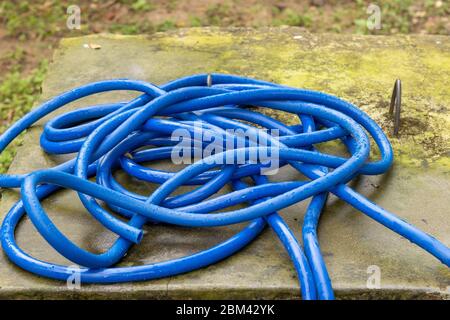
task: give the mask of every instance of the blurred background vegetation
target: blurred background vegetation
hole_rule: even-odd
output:
[[[146,34],[184,27],[219,26],[224,27],[231,26],[254,27],[287,25],[302,27],[311,32],[374,34],[450,34],[450,1],[432,0],[390,0],[380,1],[314,0],[261,1],[247,0],[169,0],[165,1],[129,0],[86,0],[66,1],[44,0],[26,1],[16,0],[12,1],[2,0],[0,4],[0,132],[4,131],[8,126],[29,111],[39,96],[40,88],[52,51],[61,37],[78,36],[84,34],[106,32],[122,34]],[[366,11],[370,2],[380,6],[382,28],[378,30],[368,30],[365,24],[369,15]],[[66,27],[67,7],[75,4],[81,8],[81,30],[70,30]],[[17,141],[0,155],[0,173],[5,172],[13,157],[15,148],[21,141]]]

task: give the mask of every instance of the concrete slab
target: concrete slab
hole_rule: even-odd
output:
[[[395,78],[403,79],[403,120],[399,139],[391,137],[396,153],[396,162],[390,173],[376,177],[362,177],[353,185],[357,190],[450,246],[450,225],[448,216],[450,204],[450,89],[448,85],[450,70],[450,42],[447,36],[406,36],[396,37],[308,34],[295,28],[260,29],[259,30],[235,29],[192,29],[148,36],[123,36],[101,35],[64,39],[55,54],[43,87],[42,101],[61,92],[91,81],[124,77],[145,80],[159,84],[184,75],[207,72],[235,73],[295,86],[326,91],[353,102],[371,115],[388,132],[392,132],[392,121],[388,114],[389,98]],[[448,268],[412,244],[332,196],[320,225],[319,236],[326,263],[338,298],[450,298],[450,273]],[[69,290],[65,283],[44,279],[23,271],[9,262],[4,253],[0,254],[0,298],[290,298],[299,298],[299,289],[294,269],[281,245],[271,230],[266,230],[256,241],[234,256],[213,266],[184,275],[160,280],[118,285],[84,285],[78,290]],[[120,265],[137,265],[159,261],[195,252],[224,240],[243,227],[239,226],[205,229],[192,229],[162,226],[149,226],[142,244],[132,249]],[[63,191],[45,201],[45,207],[53,220],[75,242],[94,252],[105,250],[115,238],[87,214],[73,191]],[[39,147],[40,124],[28,131],[10,169],[10,173],[23,173],[61,163],[62,157],[47,156]],[[16,232],[19,244],[33,256],[60,263],[72,264],[58,255],[37,233],[26,217]],[[299,238],[302,220],[306,204],[298,204],[280,212]],[[120,100],[132,96],[121,92],[113,94],[101,94],[70,105],[59,112],[93,103]],[[381,289],[367,289],[369,266],[379,266],[381,273]],[[17,198],[15,191],[3,190],[0,212],[2,218]],[[286,167],[277,179],[292,179],[298,174]],[[123,174],[118,177],[132,188],[138,185]],[[151,192],[153,185],[139,186],[139,192]],[[84,47],[88,43],[101,45],[101,49],[96,50]],[[286,121],[294,121],[283,114],[277,114]]]

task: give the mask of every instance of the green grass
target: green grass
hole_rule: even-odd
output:
[[[65,28],[66,14],[66,6],[57,1],[48,2],[48,4],[44,3],[38,6],[34,5],[28,1],[2,1],[0,4],[0,23],[6,26],[7,35],[25,40],[30,39],[37,38],[41,39],[52,35],[59,34]]]
[[[132,23],[126,24],[113,24],[109,27],[108,31],[112,33],[115,33],[127,35],[133,35],[145,33],[151,33],[155,32],[156,28],[151,22],[144,22],[146,23],[138,24],[140,25]]]
[[[189,18],[190,24],[190,26],[193,27],[199,27],[203,26],[203,24],[202,19],[196,16],[192,16]]]
[[[142,24],[114,24],[109,27],[108,31],[112,33],[123,34],[127,35],[146,34],[150,34],[154,32],[162,32],[170,30],[177,28],[177,26],[175,22],[171,20],[166,20],[161,23],[156,25],[149,22],[148,21]]]
[[[310,14],[306,13],[298,13],[291,9],[287,8],[278,14],[279,18],[274,19],[272,24],[276,26],[285,25],[291,26],[310,27],[312,24],[312,18]]]
[[[233,17],[233,15],[231,11],[231,7],[226,1],[225,3],[221,3],[212,5],[210,5],[206,11],[205,18],[205,25],[219,26],[223,26],[230,21],[228,20]]]
[[[155,5],[145,0],[136,0],[131,4],[131,8],[135,11],[140,12],[147,12],[155,9]]]
[[[362,0],[337,2],[333,1],[324,6],[310,6],[308,1],[298,1],[304,6],[289,7],[289,1],[283,6],[273,2],[254,4],[247,7],[234,0],[227,0],[208,6],[204,12],[195,16],[189,15],[185,17],[170,14],[181,9],[177,6],[181,1],[173,0],[162,3],[143,0],[116,0],[112,5],[99,0],[81,0],[77,3],[81,7],[82,29],[78,34],[102,31],[108,31],[127,34],[146,33],[169,30],[181,26],[240,26],[244,25],[257,26],[271,25],[275,26],[284,25],[305,27],[313,32],[347,32],[385,34],[417,32],[421,30],[436,34],[448,34],[448,21],[444,19],[450,15],[450,2],[434,0],[387,0],[379,2],[382,12],[382,29],[377,31],[367,30],[365,23],[368,17],[366,11],[369,1]],[[8,36],[24,40],[33,39],[44,39],[48,37],[70,35],[74,33],[66,28],[67,10],[69,3],[53,0],[39,0],[31,2],[22,0],[14,1],[2,0],[0,4],[0,23]],[[119,19],[106,20],[104,14],[111,10],[124,9],[128,7],[128,12]],[[264,21],[260,21],[258,13],[265,10],[271,13]],[[162,23],[156,24],[161,18],[154,20],[152,14],[157,15],[166,10]],[[427,17],[434,17],[433,23],[427,23]],[[328,16],[332,19],[323,19]]]
[[[44,59],[36,69],[27,76],[25,78],[19,69],[13,70],[7,74],[0,84],[0,111],[1,115],[0,132],[4,132],[9,126],[29,112],[40,96],[41,85],[47,69],[47,61]],[[0,173],[6,172],[14,156],[17,146],[21,144],[21,139],[17,139],[0,154]]]
[[[412,8],[414,1],[410,0],[389,0],[380,5],[381,13],[381,29],[377,31],[368,30],[366,26],[367,14],[360,17],[354,21],[355,25],[356,33],[366,34],[375,33],[380,34],[403,33],[410,33],[412,30],[412,24],[413,16],[415,12]],[[360,8],[360,12],[364,10],[367,5],[363,2],[358,2],[358,7]]]
[[[164,22],[157,25],[156,30],[156,31],[161,32],[167,31],[170,30],[177,28],[177,26],[175,22],[171,20],[165,20]]]

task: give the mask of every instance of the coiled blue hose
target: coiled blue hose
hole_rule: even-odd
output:
[[[334,294],[317,238],[317,226],[329,192],[334,194],[365,214],[426,250],[446,265],[450,266],[450,249],[436,239],[376,205],[345,184],[360,174],[375,175],[387,171],[393,160],[392,146],[379,126],[361,110],[349,103],[327,94],[308,90],[296,89],[238,76],[218,74],[201,74],[175,80],[159,87],[146,82],[121,79],[90,83],[57,96],[34,109],[0,136],[0,153],[15,138],[39,119],[71,102],[93,94],[115,90],[132,90],[141,94],[131,101],[93,106],[68,112],[52,119],[45,125],[40,142],[43,149],[50,154],[78,153],[75,158],[51,169],[35,171],[24,175],[0,175],[0,188],[21,188],[21,199],[8,211],[1,228],[2,247],[9,259],[22,268],[43,277],[65,280],[73,274],[72,268],[39,260],[27,254],[16,243],[14,232],[25,212],[46,241],[65,258],[84,267],[80,272],[81,283],[107,283],[139,281],[171,276],[207,266],[234,254],[257,237],[267,224],[276,232],[291,258],[298,273],[302,297],[306,299],[334,299]],[[213,227],[248,222],[244,229],[222,243],[195,254],[172,260],[135,267],[114,267],[125,255],[131,246],[140,242],[143,236],[142,227],[148,222],[172,224],[189,227]],[[105,253],[94,254],[74,244],[54,225],[39,202],[62,188],[75,189],[86,209],[105,227],[120,236]],[[170,158],[177,146],[171,135],[180,128],[195,136],[200,124],[203,132],[222,138],[220,147],[231,141],[244,143],[241,147],[214,153],[175,173],[145,167],[141,163]],[[268,176],[261,174],[264,164],[251,162],[238,163],[238,159],[247,159],[255,152],[271,152],[277,146],[279,166],[290,165],[309,179],[304,181],[270,182]],[[311,201],[306,211],[302,230],[304,250],[277,211],[311,197]],[[159,188],[148,197],[136,194],[124,188],[113,177],[114,170],[123,170],[139,180],[160,184]],[[289,112],[301,119],[301,125],[288,126],[275,119],[252,110],[247,106],[256,106]],[[345,158],[319,152],[313,144],[339,139],[347,148],[350,157]],[[229,129],[262,134],[269,144],[263,145],[233,133]],[[368,134],[373,138],[381,154],[380,161],[368,162],[370,142]],[[205,142],[194,138],[189,143],[189,156],[206,148]],[[195,190],[176,196],[169,195],[181,185],[197,185]],[[210,198],[229,183],[235,191]],[[102,200],[113,211],[128,219],[117,219],[97,201]],[[238,204],[248,204],[243,209],[219,211]],[[262,129],[278,130],[279,138],[275,136]],[[243,178],[250,178],[254,185],[244,182]],[[96,183],[87,179],[96,175]]]

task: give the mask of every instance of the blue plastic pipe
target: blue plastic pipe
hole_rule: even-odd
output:
[[[347,183],[361,174],[372,175],[386,173],[393,161],[392,147],[380,127],[365,113],[353,105],[336,97],[316,91],[292,88],[271,83],[232,75],[214,74],[201,74],[178,79],[160,86],[141,81],[121,79],[91,83],[66,92],[38,106],[0,135],[0,153],[23,131],[48,114],[76,100],[98,93],[119,90],[137,91],[137,97],[129,101],[90,106],[60,114],[46,123],[40,139],[41,147],[49,154],[76,154],[74,158],[53,168],[36,171],[21,175],[0,175],[0,188],[20,188],[20,199],[7,213],[0,230],[2,247],[9,259],[22,268],[43,277],[66,280],[74,273],[72,268],[36,259],[25,252],[17,245],[14,232],[25,213],[44,239],[62,256],[81,266],[79,279],[86,283],[111,283],[147,280],[171,276],[205,267],[234,254],[255,239],[268,224],[281,240],[298,274],[302,298],[307,299],[333,299],[334,295],[324,259],[320,251],[317,230],[328,193],[334,194],[365,214],[429,252],[444,264],[450,267],[450,249],[442,243],[373,203],[349,187]],[[158,223],[188,227],[204,227],[225,226],[244,222],[249,224],[229,239],[206,250],[180,258],[136,267],[115,267],[133,245],[139,244],[144,235],[143,228]],[[104,252],[96,254],[79,247],[57,228],[41,205],[42,199],[56,194],[63,188],[75,190],[87,211],[107,229],[119,236],[114,244]],[[172,135],[178,130],[183,130],[191,137],[182,143],[189,146],[183,155],[190,157],[216,146],[218,150],[175,173],[152,168],[151,162],[157,160],[170,161],[179,143]],[[308,178],[298,181],[272,182],[263,170],[268,165],[261,160],[249,161],[253,154],[272,154],[275,147],[279,166],[290,165]],[[311,198],[304,216],[302,230],[303,247],[282,218],[282,209]],[[150,195],[136,194],[122,186],[113,176],[119,169],[141,181],[159,184],[158,188]],[[300,123],[292,126],[253,110],[249,105],[289,112],[300,119]],[[342,157],[324,153],[315,149],[313,145],[338,139],[347,149],[348,157]],[[369,161],[370,135],[381,155],[379,160]],[[193,190],[182,194],[172,195],[180,186],[193,185]],[[111,210],[123,217],[119,219],[99,204],[100,199]],[[214,195],[227,185],[234,191],[219,195]],[[254,139],[254,135],[265,138],[267,144]],[[250,136],[240,136],[238,130],[248,132]],[[212,141],[205,141],[202,134],[213,137]],[[236,205],[246,205],[238,209],[228,209]],[[95,183],[88,179],[95,176]]]

